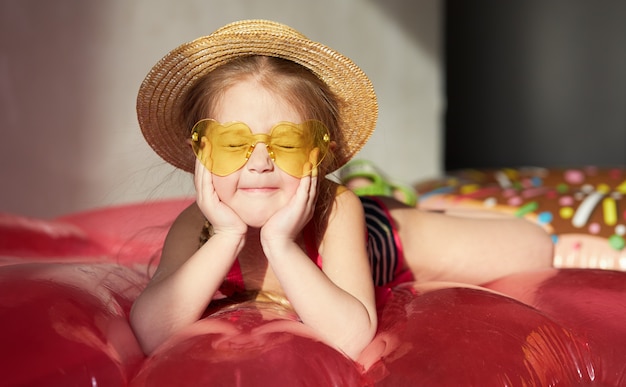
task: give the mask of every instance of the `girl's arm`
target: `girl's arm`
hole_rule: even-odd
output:
[[[371,340],[376,332],[377,324],[374,290],[369,263],[366,252],[366,231],[362,206],[359,200],[352,192],[347,191],[336,197],[330,217],[328,226],[319,251],[323,258],[323,272],[319,269],[294,241],[287,238],[272,238],[263,244],[268,259],[286,295],[303,323],[313,328],[330,344],[342,351],[351,358],[356,358]]]
[[[182,328],[191,324],[199,319],[227,274],[244,242],[244,237],[230,234],[215,234],[198,250],[199,236],[205,219],[195,202],[180,214],[172,226],[166,238],[160,263],[150,283],[133,304],[130,317],[132,326],[144,352],[150,353],[160,344]]]

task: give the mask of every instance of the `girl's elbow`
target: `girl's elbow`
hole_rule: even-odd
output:
[[[348,339],[340,348],[343,353],[353,360],[357,359],[374,338],[377,331],[377,322],[375,318],[374,320],[369,322],[366,326],[360,329],[353,329]]]
[[[154,331],[154,326],[148,321],[150,320],[136,303],[131,308],[129,319],[130,324],[138,343],[144,354],[149,355],[157,348],[160,343],[157,332]]]
[[[359,358],[361,354],[367,347],[372,341],[374,337],[373,333],[372,335],[364,335],[357,340],[352,341],[349,345],[347,345],[342,348],[340,348],[343,353],[351,359],[355,361]]]

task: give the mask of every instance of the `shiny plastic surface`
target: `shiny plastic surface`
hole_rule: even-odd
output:
[[[143,356],[127,320],[131,304],[147,281],[149,267],[171,220],[190,200],[182,200],[105,209],[49,221],[3,216],[13,221],[0,224],[0,371],[3,386],[168,386],[176,385],[252,386],[457,386],[588,385],[611,386],[626,385],[626,273],[605,270],[551,269],[539,272],[521,273],[478,287],[436,284],[404,284],[393,289],[379,312],[379,332],[356,363],[321,342],[291,314],[267,303],[245,304],[222,310],[171,338],[150,357]],[[39,240],[34,246],[28,240]]]

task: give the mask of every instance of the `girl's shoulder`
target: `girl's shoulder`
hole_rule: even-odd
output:
[[[363,207],[359,198],[356,194],[346,187],[342,185],[338,185],[336,191],[335,199],[331,211],[329,219],[329,223],[339,224],[339,228],[349,224],[354,224],[354,220],[359,220],[364,218]]]
[[[193,246],[197,249],[201,243],[200,242],[203,230],[205,226],[206,220],[195,201],[179,214],[172,224],[165,241],[166,250],[169,245],[181,246],[181,244]]]
[[[178,227],[182,228],[193,227],[197,229],[198,225],[202,226],[206,220],[203,214],[199,208],[196,202],[194,201],[180,213],[174,221],[171,227]]]
[[[182,211],[173,222],[165,239],[162,250],[159,265],[153,277],[153,281],[164,277],[173,272],[198,250],[200,243],[200,239],[202,227],[204,223],[204,217],[195,202]]]

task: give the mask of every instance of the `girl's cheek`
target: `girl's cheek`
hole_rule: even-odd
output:
[[[289,175],[285,174],[286,175],[283,179],[283,183],[286,191],[292,196],[295,195],[295,194],[300,183],[301,179],[293,177]]]
[[[213,184],[215,191],[218,196],[222,201],[226,201],[234,195],[238,182],[237,172],[233,173],[233,174],[225,176],[218,176],[214,175],[212,176]]]

